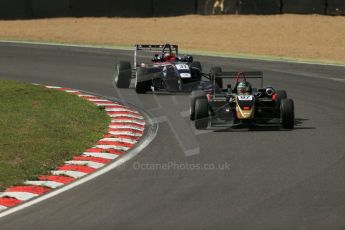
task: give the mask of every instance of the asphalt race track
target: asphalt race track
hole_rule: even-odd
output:
[[[206,73],[211,66],[218,65],[230,70],[264,70],[266,84],[287,90],[288,94],[295,102],[296,127],[293,131],[281,130],[275,127],[239,130],[195,131],[188,118],[189,95],[143,95],[138,97],[133,89],[115,90],[112,85],[115,63],[120,60],[132,60],[132,51],[14,44],[0,43],[0,77],[22,81],[62,86],[85,90],[109,97],[117,97],[132,103],[150,112],[159,123],[159,131],[155,140],[135,158],[123,166],[80,186],[40,203],[0,219],[0,230],[19,229],[206,229],[345,229],[345,152],[344,148],[345,126],[345,67],[327,66],[207,57],[194,57],[203,63]]]

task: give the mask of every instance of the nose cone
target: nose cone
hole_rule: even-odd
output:
[[[246,110],[242,109],[241,108],[240,106],[236,106],[236,114],[238,119],[253,119],[254,115],[254,106],[253,106],[249,109],[246,108]]]

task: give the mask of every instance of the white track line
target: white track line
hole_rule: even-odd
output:
[[[341,82],[345,83],[343,82],[345,82],[345,78],[330,78],[330,80]]]
[[[64,175],[72,177],[78,179],[76,178],[80,178],[88,174],[88,173],[81,172],[79,171],[63,170],[54,170],[50,172],[53,174],[51,175]]]
[[[4,192],[0,194],[0,197],[7,197],[16,198],[14,199],[25,201],[33,198],[39,196],[39,194],[37,194],[26,192]]]
[[[82,165],[97,169],[102,167],[106,164],[90,161],[84,161],[73,160],[69,161],[65,161],[65,164],[76,165]]]
[[[120,156],[118,155],[109,153],[97,152],[85,152],[81,155],[88,156],[97,157],[101,158],[108,159],[112,160],[117,158],[118,157]]]
[[[5,206],[0,205],[0,212],[6,209],[8,208]]]
[[[63,183],[61,183],[53,181],[26,181],[23,183],[27,185],[31,185],[47,187],[54,189],[61,186],[66,185]]]
[[[79,93],[79,91],[75,90],[64,90],[65,92],[70,93]]]

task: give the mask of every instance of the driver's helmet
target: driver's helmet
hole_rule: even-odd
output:
[[[164,57],[164,61],[171,61],[175,60],[175,54],[171,52],[172,53],[168,52],[165,52],[163,56]]]
[[[252,87],[250,83],[246,81],[242,81],[244,82],[239,82],[239,84],[237,86],[237,93],[240,94],[250,94],[252,91]]]

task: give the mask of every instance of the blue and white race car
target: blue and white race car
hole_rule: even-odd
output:
[[[178,56],[178,46],[176,45],[164,44],[166,45],[135,45],[134,58],[134,66],[133,70],[129,61],[120,61],[117,65],[115,77],[115,83],[118,88],[129,88],[132,79],[135,79],[134,86],[136,92],[142,94],[151,91],[183,92],[190,92],[194,89],[199,86],[202,78],[202,67],[200,62],[194,61],[192,55]],[[138,51],[156,52],[150,63],[138,63]]]

